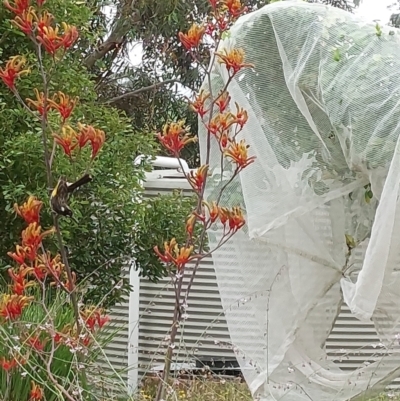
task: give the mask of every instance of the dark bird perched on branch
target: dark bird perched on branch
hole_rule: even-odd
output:
[[[88,174],[86,174],[73,183],[68,183],[64,177],[60,177],[54,189],[52,190],[50,198],[50,203],[52,211],[57,215],[66,216],[73,218],[73,213],[68,204],[69,195],[75,190],[81,186],[91,181],[92,177]]]

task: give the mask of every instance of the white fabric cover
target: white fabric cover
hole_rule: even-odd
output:
[[[256,399],[294,401],[301,400],[324,401],[361,399],[381,389],[399,373],[400,359],[397,352],[400,311],[400,278],[397,270],[400,250],[399,188],[400,184],[400,34],[396,29],[382,28],[382,33],[372,24],[361,21],[355,15],[327,6],[288,1],[274,3],[239,19],[218,50],[241,47],[255,68],[241,71],[229,86],[232,112],[236,101],[249,112],[249,120],[238,139],[245,139],[250,146],[249,153],[258,157],[229,187],[222,198],[222,205],[233,206],[241,203],[247,213],[247,226],[213,256],[218,283],[231,337],[246,379]],[[325,343],[344,300],[358,319],[374,321],[377,332],[386,349],[374,362],[351,372],[341,370],[326,357]],[[221,178],[221,159],[217,141],[212,139],[210,165],[213,172],[206,191],[210,199],[229,179],[230,173],[227,168]],[[228,76],[224,66],[216,63],[212,71],[211,90],[215,95],[226,83]],[[199,134],[202,160],[204,164],[206,144],[204,127],[200,124]],[[349,255],[344,234],[352,237],[358,245]],[[220,232],[218,228],[208,236],[212,247],[218,243]],[[369,182],[374,196],[370,202],[365,201]],[[210,90],[206,80],[203,89]]]

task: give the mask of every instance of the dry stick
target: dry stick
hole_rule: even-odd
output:
[[[48,377],[50,380],[54,385],[64,396],[67,400],[72,401],[76,401],[76,399],[72,397],[64,387],[59,384],[57,380],[54,376],[51,371],[51,362],[50,364],[44,359],[42,355],[38,354],[39,358],[46,364],[46,370]],[[54,338],[52,338],[52,348],[51,352],[53,355],[55,351],[54,342]]]

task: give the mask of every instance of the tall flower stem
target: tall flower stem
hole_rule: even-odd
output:
[[[224,0],[219,2],[210,1],[212,12],[208,28],[203,25],[193,24],[187,34],[179,33],[182,44],[192,57],[193,61],[199,66],[205,66],[196,54],[205,32],[212,37],[214,49],[211,49],[209,67],[203,67],[208,92],[202,89],[193,102],[189,101],[193,110],[199,115],[199,122],[206,131],[204,159],[205,163],[195,173],[191,172],[185,176],[198,197],[192,213],[186,223],[187,235],[184,247],[179,247],[174,239],[165,245],[164,255],[156,246],[155,251],[171,273],[175,294],[175,303],[167,350],[165,354],[164,368],[159,381],[155,401],[165,400],[168,386],[176,338],[182,321],[190,293],[201,261],[225,244],[245,223],[241,210],[238,206],[231,208],[219,206],[224,192],[242,170],[254,161],[255,157],[249,157],[247,153],[248,145],[242,140],[239,144],[236,140],[237,135],[242,129],[247,120],[247,113],[236,104],[237,110],[235,115],[230,109],[230,97],[227,89],[235,75],[240,69],[252,66],[244,62],[244,53],[240,48],[220,53],[215,52],[232,24],[239,16],[248,10],[241,5],[239,0],[234,3]],[[211,149],[216,144],[221,152],[221,185],[226,163],[233,163],[232,175],[219,191],[211,205],[205,201],[205,193],[211,156]],[[158,136],[164,147],[176,157],[181,168],[184,172],[180,159],[180,150],[192,140],[179,123],[165,126],[162,132]],[[212,72],[217,61],[226,66],[228,78],[220,93],[213,93]],[[223,225],[223,234],[215,249],[206,250],[207,240],[207,231],[215,222]],[[182,294],[183,283],[186,277],[190,281]],[[193,267],[188,268],[187,262],[194,262]],[[192,236],[197,225],[196,236],[197,240]],[[208,209],[208,216],[205,205]]]
[[[46,165],[47,185],[50,192],[53,186],[52,163],[53,152],[50,154],[48,147],[48,143],[47,132],[48,128],[47,115],[49,89],[49,81],[44,67],[43,60],[42,49],[40,44],[36,44],[37,53],[39,68],[42,79],[44,96],[43,105],[44,111],[42,115],[41,124],[42,144],[43,144],[45,167]],[[75,316],[78,335],[80,331],[79,310],[72,273],[69,263],[64,244],[59,223],[59,216],[53,215],[53,220],[60,252],[70,285],[70,297]]]

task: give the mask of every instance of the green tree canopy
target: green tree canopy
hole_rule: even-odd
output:
[[[80,97],[75,113],[77,117],[75,124],[79,121],[93,125],[105,131],[107,140],[101,154],[92,167],[93,182],[74,196],[71,203],[77,222],[64,217],[61,223],[64,237],[70,256],[71,268],[77,272],[79,280],[93,286],[86,295],[94,302],[101,301],[107,294],[107,303],[113,304],[129,288],[125,285],[115,285],[120,281],[122,268],[130,264],[135,253],[133,244],[135,223],[144,208],[132,199],[142,191],[141,181],[144,177],[144,168],[133,166],[133,160],[138,153],[153,155],[156,147],[152,134],[143,130],[138,132],[127,118],[115,108],[99,104],[95,89],[95,83],[82,62],[82,55],[77,45],[76,51],[69,53],[64,60],[54,67],[50,94],[60,90],[69,95]],[[16,219],[12,207],[14,203],[24,201],[27,193],[35,195],[47,201],[49,194],[46,184],[43,150],[37,119],[20,105],[5,85],[0,84],[0,259],[4,267],[10,262],[6,254],[19,240],[18,236],[22,228],[20,219]],[[41,89],[40,72],[35,68],[37,57],[28,41],[21,39],[21,33],[11,27],[10,14],[3,6],[0,10],[0,36],[2,40],[0,59],[4,61],[17,54],[24,55],[32,67],[31,72],[18,81],[17,87],[22,98],[35,98],[34,88]],[[92,10],[80,2],[69,0],[49,0],[45,5],[60,21],[68,14],[68,22],[79,27],[81,36],[80,43],[89,43],[95,39],[90,27],[93,17]],[[60,175],[66,175],[70,182],[83,174],[83,164],[79,159],[73,164],[65,156],[59,155],[56,159],[55,171]],[[46,227],[52,225],[49,207],[47,203],[47,215],[43,219],[42,225]],[[45,63],[51,63],[51,58],[45,58]]]

